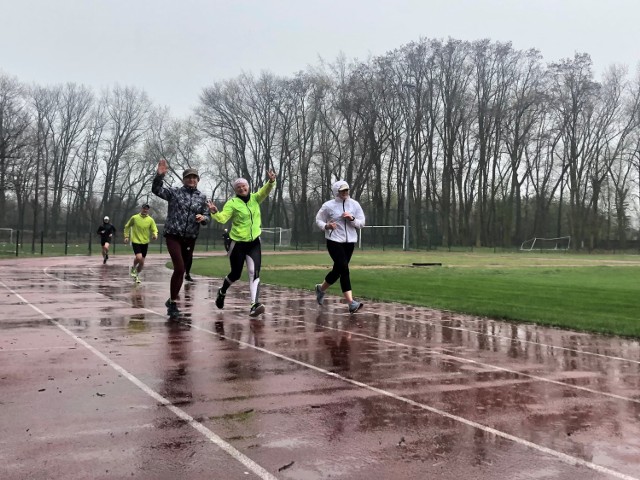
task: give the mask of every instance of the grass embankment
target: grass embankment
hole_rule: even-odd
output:
[[[418,305],[493,318],[535,323],[578,330],[628,336],[640,338],[640,257],[633,255],[532,254],[528,253],[499,254],[487,253],[407,252],[356,251],[351,263],[352,283],[356,297]],[[264,283],[309,290],[310,294],[315,284],[321,282],[332,264],[327,253],[269,255],[267,251],[263,256],[261,278]],[[221,278],[229,272],[227,257],[212,257],[194,261],[193,273]],[[412,263],[441,263],[442,266],[412,267]],[[339,286],[335,284],[328,293],[339,296]]]

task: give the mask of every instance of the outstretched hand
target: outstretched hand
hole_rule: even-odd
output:
[[[218,212],[218,210],[216,206],[212,200],[208,200],[207,203],[210,213],[212,213],[214,214]]]
[[[159,161],[157,169],[157,174],[161,175],[165,175],[167,173],[168,169],[168,165],[166,159],[165,160],[164,158]]]
[[[276,175],[274,171],[273,170],[269,170],[267,173],[269,180],[270,184],[271,183],[275,182],[276,178]]]

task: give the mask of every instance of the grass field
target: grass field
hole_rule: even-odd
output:
[[[488,250],[462,253],[437,252],[406,252],[356,251],[351,263],[352,286],[356,298],[405,303],[500,319],[535,323],[571,329],[640,338],[640,255],[596,255],[561,253],[493,253]],[[261,277],[263,283],[309,290],[311,296],[315,283],[320,283],[331,267],[331,260],[326,252],[275,254],[264,252]],[[223,277],[229,272],[227,257],[196,258],[192,271],[196,274]],[[412,263],[440,263],[440,266],[413,267]],[[341,295],[337,283],[327,293]]]

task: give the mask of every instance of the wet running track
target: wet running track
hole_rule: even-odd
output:
[[[239,282],[229,290],[224,311],[218,311],[213,302],[220,280],[200,278],[184,285],[180,305],[185,313],[179,321],[169,321],[165,315],[170,273],[164,266],[168,256],[150,256],[138,287],[128,275],[130,256],[116,256],[104,267],[98,257],[77,257],[7,260],[0,262],[0,469],[1,479],[349,479],[640,479],[640,345],[635,341],[508,323],[395,304],[367,303],[363,311],[350,316],[332,289],[323,307],[317,306],[313,292],[263,286],[260,292],[268,311],[258,319],[248,318],[247,283]]]

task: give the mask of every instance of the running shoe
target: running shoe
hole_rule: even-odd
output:
[[[250,317],[256,317],[261,314],[265,313],[265,308],[263,304],[259,303],[253,303],[250,309]]]
[[[363,306],[364,304],[355,300],[349,304],[349,313],[351,314],[355,313],[360,310]]]
[[[187,273],[184,278],[186,278],[184,279],[190,282],[194,282],[193,278],[191,277],[189,273]]]
[[[224,308],[224,303],[226,294],[222,293],[221,289],[218,289],[217,297],[216,298],[215,303],[217,307],[217,308],[222,309]]]
[[[135,279],[137,275],[137,270],[135,266],[132,266],[130,269],[130,275]]]
[[[321,284],[316,284],[315,289],[317,301],[319,305],[322,305],[324,300],[325,294],[327,292],[322,291],[321,286]]]
[[[165,302],[165,306],[167,307],[167,314],[171,317],[175,317],[179,316],[180,312],[175,301],[171,301],[171,299],[169,299]]]

